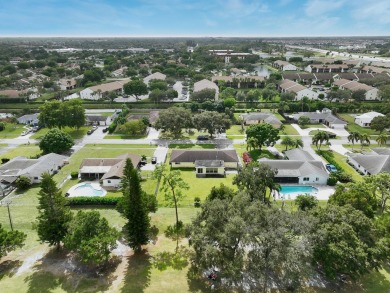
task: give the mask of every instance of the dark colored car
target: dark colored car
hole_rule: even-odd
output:
[[[209,140],[209,137],[206,135],[199,135],[197,138],[197,140]]]
[[[90,135],[95,131],[91,129],[87,131],[87,135]]]
[[[333,165],[332,164],[328,164],[327,163],[326,168],[329,172],[337,172],[337,168]]]
[[[107,127],[102,130],[104,134],[105,133],[108,131],[108,127]]]
[[[157,164],[157,157],[152,157],[151,162],[153,164]]]

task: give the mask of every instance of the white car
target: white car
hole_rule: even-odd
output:
[[[30,132],[28,131],[23,131],[21,134],[21,136],[24,136],[28,134]]]

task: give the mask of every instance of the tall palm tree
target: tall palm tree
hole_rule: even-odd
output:
[[[320,150],[322,145],[322,144],[330,142],[329,141],[329,134],[327,132],[323,131],[320,131],[314,135],[312,139],[312,144],[316,145],[317,149]]]
[[[388,139],[389,139],[389,136],[386,134],[382,133],[377,137],[376,141],[379,145],[380,146],[384,145],[386,144]]]
[[[353,144],[352,151],[354,148],[355,141],[356,142],[358,142],[360,138],[360,134],[357,132],[351,132],[347,138],[349,139],[347,140]]]
[[[361,134],[359,138],[359,140],[361,144],[361,149],[362,151],[363,147],[365,144],[370,145],[370,136],[367,134]]]
[[[299,138],[295,140],[294,143],[294,147],[297,148],[303,148],[304,144],[302,139]]]
[[[247,152],[248,150],[249,148],[249,151],[256,148],[256,140],[252,137],[250,138],[248,138],[247,141]]]

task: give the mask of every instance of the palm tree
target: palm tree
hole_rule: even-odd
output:
[[[281,144],[282,146],[283,144],[286,148],[285,151],[287,151],[288,147],[293,146],[291,145],[295,145],[295,141],[290,137],[288,136],[286,136],[282,139]]]
[[[370,136],[367,134],[361,134],[359,138],[359,140],[361,144],[361,149],[363,149],[363,147],[365,144],[370,145]]]
[[[383,133],[382,133],[377,137],[376,141],[379,145],[380,146],[384,145],[386,144],[388,139],[389,139],[389,136]]]
[[[359,141],[360,137],[360,134],[357,132],[351,132],[349,136],[347,137],[349,142],[350,142],[353,144],[352,151],[354,148],[354,143]]]
[[[294,142],[294,147],[297,148],[303,148],[304,144],[302,139],[298,138],[300,139],[296,139]]]
[[[249,148],[249,151],[256,148],[256,140],[252,137],[250,138],[248,138],[247,141],[247,152],[248,150]]]
[[[327,132],[323,131],[320,131],[314,135],[312,139],[312,144],[316,145],[317,149],[320,150],[322,145],[324,142],[328,143],[329,141],[329,134]]]

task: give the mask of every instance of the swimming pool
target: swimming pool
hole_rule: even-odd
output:
[[[82,196],[87,197],[98,196],[102,196],[106,195],[107,191],[102,188],[101,187],[98,183],[79,183],[68,190],[69,197],[77,197]]]
[[[318,189],[312,186],[300,185],[282,185],[281,187],[280,194],[306,194],[306,193],[310,194],[318,192]]]

